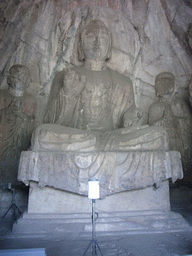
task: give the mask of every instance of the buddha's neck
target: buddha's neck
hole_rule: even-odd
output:
[[[89,69],[95,71],[99,71],[106,70],[106,68],[107,68],[105,64],[105,60],[100,61],[94,60],[85,60],[84,65],[86,69]]]
[[[160,100],[163,102],[171,102],[173,100],[173,96],[171,95],[165,95],[162,97],[160,97]]]

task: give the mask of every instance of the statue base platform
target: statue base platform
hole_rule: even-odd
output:
[[[103,199],[96,200],[96,211],[99,217],[96,222],[96,230],[99,235],[132,234],[156,233],[163,232],[191,231],[191,228],[181,215],[176,213],[170,212],[169,189],[169,183],[166,179],[157,190],[152,186],[142,189],[134,191],[123,192],[108,196]],[[30,190],[28,212],[13,225],[13,235],[18,236],[30,237],[39,236],[63,236],[64,234],[70,237],[82,237],[91,236],[92,229],[91,220],[92,201],[87,197],[47,187],[43,189],[39,188],[36,182],[30,182]]]
[[[153,185],[142,189],[122,192],[111,195],[106,196],[105,198],[96,200],[96,211],[110,213],[124,211],[138,211],[159,210],[168,211],[170,210],[169,187],[169,181],[165,179],[162,183],[160,187],[156,189]],[[61,214],[80,213],[91,213],[92,210],[91,201],[87,196],[83,196],[76,194],[56,189],[50,187],[40,188],[36,182],[30,182],[30,186],[28,206],[28,213],[32,214],[41,213]]]
[[[160,210],[156,211],[140,211],[118,212],[107,213],[103,212],[98,212],[98,218],[96,222],[96,228],[97,236],[128,235],[171,232],[192,231],[192,227],[184,219],[180,214],[169,211],[163,211]],[[56,214],[33,213],[26,214],[14,224],[12,232],[12,237],[22,237],[26,238],[35,237],[60,237],[70,239],[84,237],[90,238],[92,230],[91,218],[91,214],[85,213]]]
[[[79,153],[52,151],[54,152],[38,151],[22,152],[20,163],[18,179],[30,186],[28,206],[28,212],[14,224],[13,230],[13,234],[26,236],[29,235],[63,235],[63,233],[75,236],[83,236],[90,235],[91,229],[91,220],[92,202],[88,197],[88,179],[93,178],[100,179],[101,199],[96,200],[96,211],[99,215],[96,225],[97,232],[108,234],[119,231],[129,233],[163,232],[183,230],[188,230],[189,226],[181,215],[170,212],[169,185],[169,178],[174,181],[183,176],[180,154],[174,151],[119,152],[111,152]]]

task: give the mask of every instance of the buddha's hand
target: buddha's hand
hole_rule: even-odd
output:
[[[131,109],[126,112],[123,117],[124,125],[124,127],[137,126],[138,126],[142,125],[144,120],[145,116],[144,112],[139,108],[134,107],[134,108]]]
[[[153,124],[155,126],[164,127],[165,125],[164,118],[162,118],[160,119]]]
[[[85,76],[81,76],[76,73],[73,69],[67,69],[64,73],[64,92],[66,95],[75,96],[79,96],[84,89],[85,87]]]

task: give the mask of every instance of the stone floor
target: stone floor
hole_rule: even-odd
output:
[[[192,232],[188,231],[184,231],[182,232],[172,232],[149,234],[136,234],[132,235],[128,234],[124,234],[116,232],[115,234],[106,236],[104,233],[98,236],[97,239],[98,244],[104,256],[114,256],[118,255],[125,256],[125,255],[132,256],[163,256],[170,255],[174,256],[181,255],[192,255]],[[11,214],[7,214],[4,219],[0,218],[0,250],[7,249],[15,249],[38,248],[45,248],[48,256],[61,256],[65,255],[70,256],[79,256],[84,254],[91,240],[91,235],[85,237],[81,236],[77,237],[73,236],[70,237],[65,234],[63,236],[51,237],[45,236],[35,237],[35,236],[23,238],[11,235],[12,221]],[[177,186],[171,188],[171,207],[172,211],[182,214],[182,215],[192,227],[192,188],[185,186],[175,187]],[[92,255],[91,249],[89,249],[85,255]],[[99,250],[97,250],[97,255],[100,255]]]

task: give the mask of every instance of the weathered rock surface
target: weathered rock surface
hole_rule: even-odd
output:
[[[79,64],[76,58],[76,37],[79,26],[91,19],[101,19],[112,32],[113,40],[112,57],[108,64],[110,68],[116,70],[130,77],[133,83],[135,95],[136,106],[141,108],[147,113],[149,107],[156,99],[154,87],[156,74],[166,71],[172,72],[176,79],[176,92],[180,98],[188,98],[188,87],[191,76],[192,64],[192,55],[188,39],[186,35],[190,23],[192,23],[192,8],[190,2],[186,0],[181,1],[167,0],[141,1],[122,1],[118,0],[112,1],[106,0],[90,1],[86,0],[80,1],[43,1],[38,0],[32,1],[26,1],[5,0],[0,2],[0,10],[1,14],[0,23],[0,79],[1,89],[7,89],[6,77],[6,73],[13,64],[21,64],[26,65],[30,69],[33,82],[27,90],[31,94],[37,99],[37,107],[36,126],[42,123],[43,118],[53,79],[56,73],[64,68],[74,64]]]
[[[31,69],[34,84],[30,89],[39,100],[39,105],[43,107],[36,122],[41,122],[42,117],[46,100],[50,90],[51,83],[56,71],[60,70],[67,65],[72,62],[71,57],[73,55],[76,32],[80,24],[90,18],[97,18],[102,20],[113,33],[113,54],[109,65],[112,69],[116,69],[123,73],[131,76],[134,84],[136,95],[136,103],[147,111],[149,106],[155,99],[155,92],[153,88],[156,74],[165,71],[171,71],[176,77],[176,86],[180,96],[186,96],[188,84],[191,75],[192,59],[185,35],[188,29],[188,25],[192,22],[192,10],[190,4],[186,1],[161,0],[149,1],[106,1],[59,1],[55,2],[51,1],[41,1],[1,1],[0,6],[2,12],[1,27],[1,52],[0,50],[1,62],[0,66],[1,74],[0,79],[2,88],[6,88],[6,72],[12,64],[16,63],[25,64]]]
[[[48,186],[82,195],[88,195],[88,180],[94,178],[100,180],[100,193],[101,197],[119,192],[139,189],[154,185],[159,186],[161,185],[162,181],[171,178],[173,182],[183,177],[181,162],[179,153],[174,151],[170,152],[161,151],[141,152],[105,152],[83,153],[65,152],[57,151],[53,152],[43,151],[22,152],[21,158],[18,179],[28,185],[30,181],[36,181],[40,187]]]

